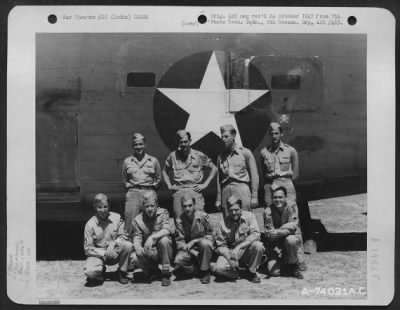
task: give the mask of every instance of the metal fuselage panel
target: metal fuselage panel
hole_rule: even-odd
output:
[[[131,136],[133,132],[142,132],[146,138],[147,152],[158,158],[162,166],[173,145],[159,132],[163,117],[157,122],[154,115],[166,113],[154,110],[161,85],[165,85],[168,71],[170,80],[188,82],[182,88],[192,89],[196,83],[200,83],[205,70],[203,59],[192,56],[215,53],[227,91],[228,113],[236,112],[241,96],[236,103],[232,99],[236,93],[243,97],[242,90],[268,88],[268,96],[246,109],[245,114],[265,113],[265,123],[273,120],[284,121],[284,142],[294,146],[299,151],[300,171],[299,182],[353,176],[366,177],[367,168],[366,79],[366,35],[288,34],[37,34],[36,80],[37,192],[39,197],[65,197],[67,193],[74,193],[83,204],[91,200],[94,193],[103,191],[119,203],[123,203],[125,191],[122,185],[121,170],[123,160],[132,153]],[[236,120],[243,129],[244,144],[252,149],[260,171],[260,150],[270,142],[264,126],[251,125],[251,118],[240,123],[240,115]],[[146,72],[155,74],[155,85],[151,87],[127,87],[127,75],[131,72]],[[170,195],[163,184],[160,189],[160,196],[168,200]],[[191,70],[176,70],[185,58]],[[210,197],[216,194],[214,181],[206,193]],[[263,85],[257,85],[255,76],[263,79]],[[210,156],[215,160],[215,150],[210,150]],[[180,87],[171,82],[167,86],[173,88]],[[200,143],[201,148],[207,153],[207,147]]]

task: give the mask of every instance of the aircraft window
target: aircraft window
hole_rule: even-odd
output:
[[[300,89],[300,83],[301,77],[298,75],[273,75],[271,79],[271,87],[274,89]]]
[[[130,87],[151,87],[155,86],[155,74],[151,72],[129,72],[127,75],[127,86]]]

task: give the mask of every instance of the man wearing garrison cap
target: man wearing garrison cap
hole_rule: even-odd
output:
[[[266,207],[263,212],[265,235],[265,244],[267,251],[268,266],[268,271],[271,276],[279,276],[285,274],[300,279],[304,279],[300,270],[299,263],[299,249],[301,245],[301,233],[299,225],[298,212],[296,203],[287,199],[287,192],[285,187],[281,186],[272,185],[271,188],[273,203]]]
[[[155,157],[148,155],[145,151],[146,145],[144,136],[138,132],[132,135],[132,144],[133,154],[125,159],[122,166],[123,183],[127,191],[126,195],[125,210],[125,228],[129,235],[131,232],[133,219],[139,214],[142,203],[142,198],[145,193],[156,191],[159,186],[161,179],[161,170],[159,162]]]
[[[285,188],[287,193],[287,200],[293,203],[296,203],[296,192],[293,181],[297,179],[299,174],[299,164],[297,151],[291,146],[282,142],[283,132],[281,125],[276,122],[270,122],[269,133],[271,140],[271,144],[261,150],[260,155],[262,171],[264,178],[264,195],[265,203],[267,207],[272,204],[272,188],[276,188],[281,186]],[[299,253],[298,254],[300,270],[304,271],[307,268],[304,257],[304,251],[302,239],[300,234],[300,245],[298,248]]]
[[[261,159],[261,163],[265,184],[264,188],[265,190],[265,201],[267,206],[271,204],[272,202],[270,189],[272,185],[285,187],[287,191],[287,199],[294,202],[296,201],[296,192],[293,184],[293,180],[296,180],[299,174],[298,154],[294,148],[287,144],[283,143],[281,139],[283,135],[282,126],[276,122],[270,122],[269,133],[271,140],[271,144],[264,148],[260,151]]]
[[[173,192],[173,206],[175,217],[179,217],[183,212],[181,202],[181,197],[186,194],[192,195],[195,199],[196,203],[196,210],[204,210],[205,202],[202,194],[203,190],[207,188],[209,184],[214,177],[217,171],[216,167],[208,156],[197,150],[191,148],[191,137],[190,133],[184,130],[179,130],[176,135],[178,145],[177,150],[170,153],[167,158],[162,172],[163,178],[169,190]],[[204,181],[204,170],[210,170],[208,176]]]
[[[183,212],[181,216],[176,218],[175,225],[176,225],[175,238],[178,252],[175,259],[175,272],[178,277],[180,273],[183,276],[193,276],[196,271],[196,264],[200,270],[199,274],[201,283],[206,284],[210,283],[210,263],[214,246],[214,234],[208,213],[196,210],[195,209],[196,200],[190,195],[186,194],[182,196],[181,201]]]
[[[216,243],[217,247],[216,252],[219,256],[216,263],[213,267],[213,270],[217,276],[221,276],[233,279],[236,279],[239,275],[239,267],[246,267],[246,276],[250,282],[259,283],[260,279],[257,274],[256,271],[261,261],[264,250],[263,244],[260,241],[260,231],[254,213],[242,210],[242,202],[237,196],[233,195],[227,198],[228,215],[226,219],[222,219],[217,230]]]
[[[240,198],[243,210],[250,211],[258,205],[258,193],[259,179],[255,160],[253,155],[249,149],[239,145],[235,142],[236,130],[232,125],[225,125],[220,127],[222,140],[224,144],[224,151],[218,156],[217,163],[218,172],[217,177],[217,190],[216,207],[222,209],[224,217],[228,216],[227,203],[227,198],[233,194]]]
[[[162,272],[162,286],[166,286],[170,285],[170,264],[173,253],[171,235],[174,235],[174,228],[169,221],[169,214],[167,210],[159,207],[156,192],[148,192],[143,195],[143,209],[141,213],[134,218],[131,237],[133,241],[134,249],[135,250],[132,256],[134,265],[142,269],[145,275],[146,281],[151,282],[157,270],[159,264],[161,264]]]

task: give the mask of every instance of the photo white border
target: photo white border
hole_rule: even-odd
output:
[[[175,300],[63,299],[58,301],[62,304],[177,304],[254,305],[316,305],[388,305],[394,297],[395,178],[395,18],[388,10],[376,8],[255,7],[178,7],[120,6],[17,6],[10,12],[8,22],[7,114],[7,294],[15,303],[37,304],[36,289],[36,234],[35,133],[35,85],[36,33],[71,33],[94,32],[108,33],[157,32],[179,32],[258,33],[326,33],[367,34],[367,103],[368,223],[367,245],[368,295],[367,300],[277,300],[273,299],[259,300]],[[194,27],[183,27],[182,21],[196,21],[199,15],[239,13],[247,14],[258,13],[262,11],[278,14],[340,14],[343,26],[315,25],[311,27],[306,25],[269,25],[263,26],[226,24],[222,25],[200,24]],[[149,14],[149,19],[132,22],[109,20],[104,21],[84,20],[62,20],[61,15],[97,15],[102,14]],[[358,22],[353,27],[347,24],[348,16],[356,16]],[[51,13],[59,17],[56,24],[48,24],[48,17]]]

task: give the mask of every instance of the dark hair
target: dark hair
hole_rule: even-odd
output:
[[[287,196],[287,190],[284,186],[280,186],[274,189],[271,188],[271,192],[272,194],[280,190],[284,192],[286,198]]]
[[[191,197],[191,195],[189,198],[189,195],[183,195],[181,198],[181,206],[185,201],[190,200],[192,200],[194,206],[195,204],[196,206],[196,202],[195,197]]]

